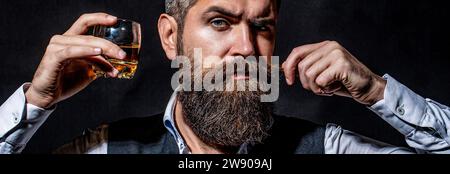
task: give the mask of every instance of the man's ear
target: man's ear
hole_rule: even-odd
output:
[[[176,58],[177,54],[177,32],[178,28],[176,20],[171,16],[167,14],[161,14],[158,21],[158,30],[161,42],[161,44],[165,52],[168,59],[173,60]]]

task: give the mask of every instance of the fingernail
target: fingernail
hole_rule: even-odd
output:
[[[110,15],[106,18],[108,18],[108,20],[116,20],[117,18],[117,17]]]
[[[120,72],[116,69],[113,69],[113,74],[115,78],[119,73]]]
[[[320,94],[326,94],[321,88],[319,91]]]
[[[119,53],[119,57],[123,59],[125,58],[127,54],[126,53],[125,51],[121,50]]]
[[[291,85],[291,81],[287,78],[286,77],[286,81],[288,85]]]
[[[108,75],[111,77],[117,77],[117,76],[119,72],[118,70],[114,68],[111,72],[108,72]]]
[[[101,54],[102,50],[101,48],[94,48],[94,52],[97,54]]]

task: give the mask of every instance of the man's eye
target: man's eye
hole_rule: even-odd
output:
[[[226,27],[229,27],[229,25],[228,21],[227,21],[224,19],[215,19],[211,21],[211,25],[216,28],[220,30],[224,30],[228,28]]]

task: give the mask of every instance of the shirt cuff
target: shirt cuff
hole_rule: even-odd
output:
[[[48,117],[55,109],[55,108],[48,110],[26,103],[25,91],[27,90],[31,83],[25,83],[10,96],[7,101],[4,102],[0,108],[0,132],[1,142],[5,142],[10,145],[15,147],[12,149],[21,149],[21,146],[25,146],[25,145],[34,134],[37,130]]]
[[[384,93],[384,99],[376,103],[369,108],[376,113],[395,128],[401,132],[402,134],[407,135],[413,131],[414,131],[416,126],[420,126],[422,120],[425,113],[426,105],[426,101],[425,99],[397,81],[392,77],[387,74],[382,77],[387,80],[387,84]]]

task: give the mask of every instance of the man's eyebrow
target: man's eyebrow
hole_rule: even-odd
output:
[[[258,25],[276,25],[276,20],[274,18],[270,17],[272,8],[267,7],[269,8],[264,8],[264,10],[260,16],[254,19],[250,20],[251,23]]]
[[[258,19],[254,19],[250,21],[252,24],[257,25],[276,25],[276,23],[275,19],[269,18],[256,18]]]
[[[241,18],[243,14],[239,13],[235,13],[229,10],[222,7],[216,6],[210,6],[204,13],[205,15],[209,13],[219,13],[226,16],[233,18]],[[255,25],[274,25],[276,24],[276,20],[270,17],[266,17],[265,16],[269,16],[270,12],[270,8],[269,8],[265,10],[261,16],[264,16],[264,17],[260,17],[250,20],[251,23]]]
[[[229,10],[222,7],[216,6],[212,6],[210,7],[206,10],[204,14],[211,13],[211,12],[220,13],[220,14],[234,18],[239,18],[243,15],[239,13],[235,13]]]

